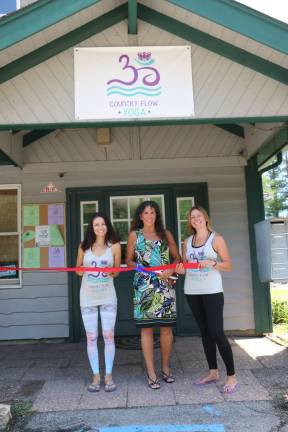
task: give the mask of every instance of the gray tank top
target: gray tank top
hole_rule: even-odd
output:
[[[81,285],[80,294],[80,307],[88,307],[106,304],[113,304],[117,303],[117,299],[114,284],[113,278],[106,273],[98,272],[84,272]],[[112,251],[112,245],[108,245],[103,255],[99,256],[94,255],[91,249],[86,250],[84,254],[83,265],[86,267],[112,267],[114,262]]]
[[[211,294],[223,292],[222,279],[221,272],[213,268],[204,268],[202,269],[187,269],[186,272],[184,287],[184,292],[188,295]],[[211,232],[205,244],[200,246],[193,246],[193,236],[191,236],[187,239],[186,248],[186,258],[187,262],[199,262],[208,259],[217,260],[217,254],[213,248],[213,240],[215,237],[215,232]]]

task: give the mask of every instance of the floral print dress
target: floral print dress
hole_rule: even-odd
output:
[[[134,279],[134,317],[137,327],[173,326],[176,322],[176,301],[174,288],[166,281],[161,280],[155,273],[143,272],[136,272]],[[138,264],[145,267],[169,264],[169,250],[166,240],[146,240],[141,230],[136,231],[135,258]]]

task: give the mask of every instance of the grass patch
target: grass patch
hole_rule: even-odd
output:
[[[22,402],[24,401],[20,402],[14,402],[11,406],[11,412],[12,418],[21,417],[25,416],[31,413],[32,411],[32,402],[28,401]]]
[[[279,283],[275,286],[271,286],[271,298],[272,308],[273,330],[273,334],[277,337],[279,337],[284,344],[288,347],[288,285],[282,286]]]

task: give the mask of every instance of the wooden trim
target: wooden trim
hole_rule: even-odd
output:
[[[76,122],[76,121],[64,123],[63,122],[55,123],[33,123],[11,124],[0,124],[0,130],[10,130],[14,131],[25,130],[63,129],[88,128],[109,127],[107,128],[118,127],[163,126],[184,125],[203,125],[207,124],[211,125],[244,123],[250,124],[251,123],[282,123],[288,121],[288,115],[286,116],[241,117],[219,118],[188,118],[154,119],[144,120],[140,119],[130,120],[103,121],[103,120],[87,122],[83,121]]]
[[[137,0],[128,0],[128,34],[137,34]]]
[[[141,4],[138,4],[138,17],[146,22],[162,29],[179,37],[213,52],[229,59],[235,62],[258,72],[284,84],[288,85],[288,70],[276,64],[264,59],[245,50],[235,46],[222,40],[174,19],[155,11],[152,9]]]
[[[23,147],[25,147],[29,145],[47,135],[56,130],[54,129],[45,129],[43,130],[35,130],[28,133],[23,136]]]
[[[257,11],[235,1],[227,0],[168,0],[168,2],[185,9],[193,13],[201,16],[235,32],[239,33],[260,43],[268,46],[278,51],[288,54],[287,35],[288,29],[288,25],[284,23]]]
[[[127,5],[125,4],[105,14],[64,35],[53,41],[23,56],[4,66],[0,70],[0,84],[5,82],[33,67],[66,50],[74,46],[93,35],[94,35],[124,20],[127,16]]]
[[[25,39],[36,33],[41,31],[74,14],[99,2],[101,0],[61,0],[61,7],[59,7],[59,0],[38,0],[38,1],[24,8],[19,9],[18,11],[1,19],[0,24],[0,51]]]
[[[269,159],[280,151],[281,151],[284,146],[288,144],[288,124],[281,129],[267,142],[258,150],[257,157],[257,163],[258,167],[259,167],[269,160]]]
[[[236,124],[220,124],[216,126],[224,130],[241,138],[245,138],[245,134],[244,127],[241,126]]]
[[[246,191],[247,203],[247,207],[249,230],[250,254],[254,305],[255,328],[257,334],[269,333],[272,332],[272,317],[270,291],[269,283],[262,283],[259,278],[258,273],[258,267],[256,255],[256,244],[254,226],[256,223],[265,219],[263,196],[262,181],[261,176],[258,172],[257,160],[257,156],[255,156],[249,160],[245,170]]]

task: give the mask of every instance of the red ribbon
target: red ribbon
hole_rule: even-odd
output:
[[[119,272],[136,271],[140,271],[135,267],[70,267],[48,268],[43,267],[39,268],[28,268],[24,267],[0,266],[0,272],[9,270],[20,271],[47,271],[70,272]],[[154,272],[154,271],[174,269],[174,271],[176,267],[176,263],[172,264],[158,266],[148,267],[143,267],[144,270]],[[184,263],[183,266],[187,269],[198,269],[200,264],[196,263]]]

